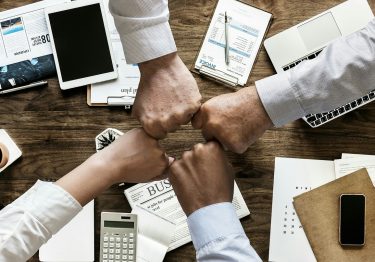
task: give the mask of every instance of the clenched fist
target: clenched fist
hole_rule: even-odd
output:
[[[260,137],[268,128],[272,127],[272,122],[266,112],[262,104],[255,87],[252,86],[241,89],[235,93],[226,94],[215,97],[203,104],[200,110],[194,117],[192,121],[194,128],[198,129],[202,129],[202,133],[206,140],[211,140],[216,139],[226,148],[236,153],[242,153],[246,151],[248,147]]]
[[[201,103],[201,96],[196,82],[194,78],[176,53],[173,53],[168,55],[149,61],[140,64],[141,79],[137,94],[133,108],[133,114],[140,122],[147,133],[151,136],[158,139],[164,138],[168,133],[177,130],[180,125],[189,123],[193,115],[199,110]]]

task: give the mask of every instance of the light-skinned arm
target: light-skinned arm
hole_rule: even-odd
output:
[[[110,9],[113,16],[123,44],[126,59],[128,63],[139,64],[141,79],[133,109],[132,115],[138,119],[147,133],[156,138],[163,138],[180,127],[180,125],[187,124],[200,107],[201,96],[195,80],[176,52],[177,50],[169,24],[168,0],[110,0]]]
[[[205,137],[209,139],[216,138],[227,148],[238,153],[242,153],[272,125],[279,127],[283,125],[306,115],[329,111],[363,96],[374,89],[375,75],[375,19],[363,29],[346,37],[341,38],[333,42],[325,48],[319,56],[313,60],[305,61],[289,71],[266,78],[255,83],[256,87],[247,87],[238,92],[215,97],[203,104],[200,111],[193,120],[193,126],[202,130]]]
[[[91,157],[71,172],[54,183],[38,181],[34,186],[12,203],[0,211],[0,261],[24,262],[36,253],[40,246],[46,242],[76,215],[80,212],[83,206],[112,185],[121,182],[145,182],[162,177],[171,160],[160,147],[157,141],[149,136],[141,129],[135,129],[125,134],[108,147]]]

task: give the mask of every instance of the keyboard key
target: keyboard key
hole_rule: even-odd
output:
[[[297,65],[302,62],[300,61],[296,61],[295,64]]]
[[[109,260],[109,262],[114,262],[114,260]]]
[[[317,56],[323,51],[321,50],[317,52],[314,54]]]
[[[314,54],[312,54],[308,56],[309,61],[310,60],[315,58],[317,56]]]
[[[305,57],[301,60],[304,61],[309,60],[307,59],[309,58]]]
[[[287,66],[282,69],[285,71],[289,70],[289,66]]]
[[[308,118],[312,116],[312,115],[313,114],[309,114],[304,117]]]
[[[324,112],[323,114],[322,112],[323,116],[325,116],[329,113],[328,112]]]
[[[108,262],[108,260],[104,259],[103,262]]]
[[[322,114],[318,113],[317,115],[316,113],[316,118],[318,118],[318,119],[322,117]]]
[[[373,92],[372,91],[369,95],[370,99],[373,99],[375,97],[375,93]]]
[[[340,115],[341,114],[345,112],[345,111],[344,107],[340,107],[339,110]]]
[[[333,112],[333,116],[336,117],[339,115],[339,111],[337,110],[336,110]]]
[[[296,64],[290,64],[289,67],[290,69],[296,66],[294,65]]]
[[[333,114],[331,113],[330,112],[327,116],[328,121],[329,120],[333,118]]]
[[[362,100],[361,98],[356,101],[358,105],[361,105],[363,101]]]
[[[363,99],[364,101],[368,101],[369,99],[368,95],[364,96]]]
[[[324,115],[321,119],[322,124],[323,123],[327,121],[326,115],[325,117]]]
[[[345,107],[345,110],[348,111],[351,109],[350,105],[348,103]]]
[[[310,122],[310,125],[313,127],[315,127],[315,123],[314,122]]]
[[[320,119],[319,121],[318,119],[316,122],[315,120],[315,125],[320,125],[321,123]]]
[[[353,101],[351,104],[352,109],[353,108],[357,106],[356,101]]]
[[[316,120],[316,116],[312,116],[306,119],[308,120],[306,121],[310,122],[314,122]]]

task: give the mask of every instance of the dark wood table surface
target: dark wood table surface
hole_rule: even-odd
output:
[[[12,94],[0,96],[0,128],[5,129],[21,148],[24,156],[0,175],[0,203],[7,204],[14,200],[34,184],[37,179],[58,179],[78,165],[95,152],[94,137],[107,127],[112,127],[125,131],[138,127],[139,123],[121,108],[98,108],[88,107],[86,103],[86,88],[80,88],[69,91],[60,91],[56,77],[48,80],[48,86]],[[342,152],[374,154],[375,144],[375,102],[316,129],[309,128],[301,119],[282,128],[275,128],[268,131],[242,155],[227,153],[236,170],[236,180],[251,212],[250,216],[242,219],[242,224],[253,246],[264,261],[268,259],[272,198],[274,163],[274,158],[278,156],[332,160],[341,157]],[[216,0],[170,0],[171,24],[180,55],[188,67],[192,65],[209,22]],[[262,0],[247,1],[274,14],[274,19],[267,36],[271,36],[327,9],[343,1],[340,0]],[[130,207],[123,194],[123,188],[114,186],[97,198],[95,206],[96,252],[96,262],[98,258],[100,212],[104,210],[111,211],[130,212]],[[169,135],[162,143],[170,155],[178,157],[196,143],[204,141],[200,132],[187,125],[177,132]],[[263,46],[248,83],[271,75],[275,72]],[[205,101],[217,95],[230,92],[227,88],[195,75]],[[195,252],[191,243],[167,254],[165,261],[195,261]],[[31,0],[0,0],[0,11],[35,2]],[[375,0],[370,0],[371,7],[374,11]],[[37,254],[29,261],[38,261]]]

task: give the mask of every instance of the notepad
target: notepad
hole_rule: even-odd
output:
[[[242,2],[234,0],[219,0],[215,10],[210,24],[195,63],[193,71],[202,74],[206,75],[229,86],[244,86],[248,79],[259,50],[270,23],[272,17],[271,13],[265,11]],[[229,63],[227,66],[225,58],[226,37],[225,26],[225,13],[227,13],[229,24],[228,31],[229,53]]]

